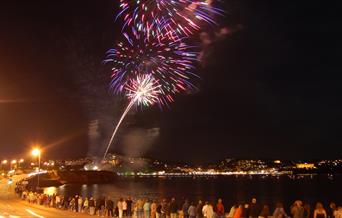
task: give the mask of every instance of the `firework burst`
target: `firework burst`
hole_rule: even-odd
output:
[[[125,88],[127,93],[126,94],[127,98],[131,100],[142,106],[150,106],[154,104],[159,101],[159,96],[161,93],[160,89],[161,85],[154,79],[152,75],[148,74],[146,74],[141,76],[137,76],[137,78],[130,81],[129,82]]]
[[[188,36],[199,30],[203,23],[216,24],[214,17],[217,15],[221,15],[225,12],[212,6],[212,0],[120,0],[120,8],[121,10],[117,17],[123,17],[124,21],[123,30],[129,26],[134,26],[138,31],[143,32],[148,35],[152,35],[159,38],[165,36],[173,40],[177,39],[182,36]]]
[[[125,88],[126,92],[126,96],[131,100],[122,115],[118,123],[115,128],[110,140],[108,144],[103,158],[105,158],[111,145],[120,126],[122,122],[128,113],[135,104],[143,106],[150,106],[154,104],[159,101],[159,96],[161,93],[160,89],[161,85],[158,85],[157,79],[156,81],[151,74],[144,75],[139,75],[135,78],[129,81]]]
[[[159,95],[158,102],[162,106],[171,102],[173,102],[173,95],[182,92],[196,88],[191,82],[198,76],[193,72],[195,69],[194,65],[197,60],[198,53],[193,51],[194,46],[190,46],[180,40],[175,41],[171,41],[164,37],[158,39],[152,38],[148,38],[143,34],[138,33],[133,27],[133,37],[129,37],[129,35],[124,33],[126,40],[117,44],[115,48],[108,51],[105,61],[103,62],[112,64],[112,76],[111,87],[114,93],[124,93],[129,86],[132,79],[136,79],[139,75],[151,74],[160,88],[161,95]]]

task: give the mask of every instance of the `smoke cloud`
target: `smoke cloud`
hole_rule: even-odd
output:
[[[132,130],[127,132],[127,133],[123,138],[122,148],[121,148],[124,155],[132,157],[140,157],[144,155],[151,147],[152,146],[154,141],[158,138],[160,129],[158,128],[144,129],[140,128],[136,128]]]
[[[243,29],[243,25],[237,25],[237,26],[233,28],[229,27],[223,27],[217,30],[213,33],[205,32],[201,32],[200,35],[201,45],[202,49],[199,55],[199,59],[202,66],[206,66],[208,64],[209,60],[209,59],[212,55],[213,51],[215,50],[215,46],[224,40],[230,35]]]

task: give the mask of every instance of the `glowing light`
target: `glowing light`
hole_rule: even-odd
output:
[[[36,213],[29,209],[25,209],[27,212],[36,217],[40,218],[44,218],[44,216],[42,216]]]
[[[299,163],[301,164],[296,164],[296,167],[300,169],[312,169],[316,168],[315,164],[311,163]]]
[[[28,177],[31,177],[36,175],[43,174],[47,173],[49,171],[44,170],[38,171],[38,167],[36,170],[37,171],[28,174]]]
[[[126,88],[127,92],[126,96],[130,99],[137,103],[139,105],[149,106],[154,104],[154,103],[158,102],[158,98],[161,93],[160,88],[162,87],[158,83],[153,77],[153,76],[147,74],[147,75],[138,76],[136,79],[129,81],[129,82],[125,88]]]
[[[33,156],[38,156],[42,153],[41,152],[39,148],[34,148],[31,153],[32,153]]]
[[[57,188],[55,187],[49,187],[44,189],[44,194],[50,195],[50,196],[57,193]]]

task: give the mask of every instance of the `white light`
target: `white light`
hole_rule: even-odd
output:
[[[36,217],[40,218],[44,218],[45,217],[37,214],[31,210],[27,209],[25,209],[27,212]]]
[[[36,148],[32,150],[32,155],[35,156],[39,156],[41,152],[38,148]]]
[[[37,172],[39,171],[35,172],[33,172],[27,175],[30,177],[33,176],[40,174],[43,174],[48,172],[46,170],[44,171]]]

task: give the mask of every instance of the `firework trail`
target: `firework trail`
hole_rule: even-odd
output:
[[[157,39],[158,38],[148,38],[146,34],[142,34],[136,31],[135,28],[132,28],[132,37],[125,33],[124,35],[127,40],[117,43],[115,48],[109,50],[103,63],[108,63],[112,64],[112,74],[111,87],[114,93],[117,94],[125,92],[125,88],[131,80],[139,75],[150,74],[157,80],[160,86],[161,94],[157,103],[161,106],[167,105],[173,101],[173,95],[177,93],[183,92],[197,88],[191,82],[199,78],[194,72],[198,56],[198,52],[193,51],[195,47],[187,44],[183,40],[171,41],[165,37]]]
[[[128,105],[120,118],[118,123],[115,128],[104,154],[103,158],[104,160],[118,130],[122,122],[132,107],[136,104],[142,106],[150,106],[154,104],[159,101],[158,95],[162,94],[160,90],[161,85],[159,85],[157,80],[153,79],[155,78],[149,74],[144,74],[146,75],[139,76],[135,79],[130,80],[126,87],[125,86],[126,95],[130,101]]]
[[[138,31],[157,38],[165,36],[172,40],[176,40],[183,36],[189,36],[200,30],[201,24],[205,23],[212,24],[216,24],[214,16],[219,15],[223,15],[224,11],[218,8],[212,6],[212,0],[120,0],[120,12],[116,18],[121,17],[123,18],[124,22],[122,29],[123,30],[130,26],[134,26]]]

